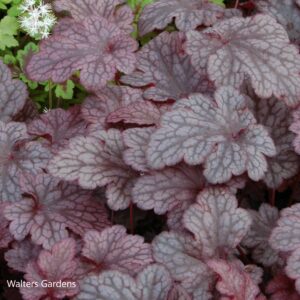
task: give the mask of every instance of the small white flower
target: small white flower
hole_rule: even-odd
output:
[[[52,28],[56,22],[56,18],[51,9],[51,5],[45,4],[40,0],[25,0],[19,7],[22,13],[19,19],[20,24],[22,29],[28,33],[31,36],[37,39],[41,39],[49,37],[50,32]]]

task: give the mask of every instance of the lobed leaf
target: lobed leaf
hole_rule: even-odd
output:
[[[82,84],[88,89],[98,89],[105,86],[108,80],[112,80],[118,70],[127,74],[134,70],[136,60],[134,52],[137,50],[137,43],[130,37],[115,25],[103,18],[94,16],[79,22],[69,19],[64,21],[65,30],[56,30],[52,36],[41,43],[39,52],[32,55],[25,68],[26,73],[30,80],[40,81],[51,80],[56,83],[64,83],[75,71],[80,70],[80,79]]]
[[[92,201],[90,192],[81,189],[76,185],[72,185],[65,183],[61,183],[50,175],[41,174],[35,177],[27,175],[23,180],[22,192],[26,195],[17,202],[7,206],[4,211],[5,217],[11,221],[10,226],[10,230],[16,240],[23,240],[30,232],[32,241],[39,245],[41,245],[46,249],[50,249],[56,243],[68,237],[67,227],[77,234],[83,235],[87,229],[102,229],[110,224],[107,219],[105,209],[98,203]]]
[[[226,14],[239,14],[237,10],[228,13],[220,6],[214,4],[209,1],[203,0],[159,0],[146,6],[141,14],[138,25],[140,34],[143,35],[150,32],[155,29],[163,29],[175,18],[176,27],[181,31],[187,31],[195,28],[201,25],[210,26],[226,16]]]
[[[115,225],[100,232],[94,231],[89,231],[84,234],[84,245],[82,251],[82,255],[87,258],[93,265],[93,269],[99,272],[99,270],[115,270],[134,275],[140,271],[145,266],[146,266],[152,262],[152,252],[149,244],[144,243],[144,241],[142,237],[135,235],[127,235],[126,230],[123,226]]]
[[[38,142],[27,142],[29,137],[27,133],[27,129],[25,123],[14,122],[10,122],[6,124],[0,121],[0,199],[3,203],[7,201],[14,202],[21,199],[21,191],[19,181],[21,174],[29,173],[30,174],[35,175],[42,172],[42,169],[46,167],[48,161],[51,157],[49,150],[44,147]]]
[[[201,32],[193,31],[187,32],[187,44],[186,49],[187,53],[191,55],[191,60],[195,68],[200,71],[206,68],[210,79],[214,82],[216,86],[231,85],[238,87],[244,82],[244,80],[249,78],[252,86],[259,97],[266,98],[273,96],[284,101],[290,106],[296,106],[300,101],[300,77],[298,76],[300,69],[300,58],[298,50],[295,46],[291,45],[285,29],[273,18],[267,15],[258,14],[252,17],[244,18],[235,17],[218,23],[211,28]]]
[[[183,44],[185,41],[185,36],[183,33],[173,32],[174,33],[163,32],[147,44],[141,48],[137,55],[137,70],[130,75],[126,75],[121,78],[122,82],[137,87],[147,87],[143,95],[147,99],[159,101],[165,101],[169,99],[178,100],[191,94],[197,92],[208,92],[212,90],[212,86],[207,79],[203,72],[199,74],[191,64],[189,56],[183,51]]]
[[[150,166],[157,169],[174,165],[183,160],[188,164],[193,165],[205,163],[204,175],[210,183],[223,183],[229,180],[233,175],[238,176],[247,171],[250,178],[256,181],[262,178],[267,170],[266,156],[273,157],[276,153],[274,144],[266,129],[257,123],[253,115],[246,106],[247,98],[232,87],[220,87],[214,94],[215,101],[209,97],[201,94],[193,94],[187,99],[183,99],[175,104],[172,111],[165,113],[162,118],[160,127],[151,137],[147,152],[147,158]]]
[[[13,117],[15,117],[20,110],[24,107],[28,93],[25,84],[19,80],[12,79],[12,74],[9,68],[0,60],[0,96],[1,94],[0,101],[0,121],[5,122],[12,121]]]
[[[75,247],[76,245],[74,240],[69,238],[70,239],[65,239],[56,244],[52,247],[51,251],[43,250],[40,253],[37,262],[32,262],[27,265],[26,270],[25,279],[29,282],[37,282],[39,286],[25,287],[19,288],[25,300],[37,300],[41,298],[52,297],[61,299],[65,297],[71,297],[75,295],[79,292],[79,285],[73,277],[78,264],[75,259]],[[42,281],[52,283],[60,281],[66,285],[58,288],[55,284],[51,287],[42,287]],[[71,282],[75,283],[73,287]]]
[[[87,132],[87,122],[84,121],[81,115],[79,106],[75,106],[70,109],[66,111],[60,108],[51,110],[47,113],[43,114],[38,118],[32,121],[28,126],[28,133],[36,137],[44,137],[50,142],[51,148],[54,152],[57,151],[67,145],[69,140],[73,137],[81,135],[85,135]]]
[[[270,204],[263,203],[260,207],[258,212],[254,210],[248,210],[249,215],[250,214],[253,221],[251,225],[250,229],[247,233],[242,242],[246,247],[255,248],[252,252],[252,256],[255,261],[264,265],[265,266],[271,266],[277,262],[279,258],[278,252],[272,249],[269,243],[269,238],[271,234],[272,230],[275,226],[279,215],[278,209],[269,205]]]
[[[102,131],[86,137],[76,137],[70,140],[67,148],[59,152],[57,156],[50,162],[48,169],[52,175],[69,181],[78,180],[78,183],[84,188],[93,189],[97,187],[102,187],[106,186],[106,193],[108,204],[113,210],[125,209],[129,206],[131,199],[131,191],[136,175],[123,161],[122,155],[125,148],[120,131],[113,129],[106,131]]]
[[[54,9],[58,12],[68,11],[74,19],[79,20],[83,20],[92,16],[100,17],[104,18],[118,26],[119,28],[128,32],[132,31],[133,14],[131,10],[128,6],[121,5],[125,3],[125,0],[101,0],[103,1],[91,0],[86,1],[78,0],[56,0],[54,3]]]

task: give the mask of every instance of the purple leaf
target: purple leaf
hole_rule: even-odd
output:
[[[14,242],[11,249],[6,252],[5,255],[5,260],[6,260],[9,267],[17,271],[21,272],[25,272],[25,270],[27,265],[30,261],[34,261],[37,259],[42,247],[32,243],[30,240],[26,239],[20,242]]]
[[[2,205],[0,205],[0,249],[3,248],[7,248],[9,244],[9,243],[13,241],[13,237],[9,231],[8,228],[9,223],[7,219],[6,220],[3,214],[3,210],[4,206]]]
[[[240,15],[238,10],[227,10],[206,0],[159,0],[146,6],[141,15],[138,26],[140,34],[143,35],[150,32],[155,29],[164,29],[175,17],[175,23],[177,28],[182,31],[187,31],[191,29],[194,29],[200,25],[210,26],[228,15],[230,16],[235,15]]]
[[[142,90],[121,86],[112,86],[110,87],[106,87],[102,89],[95,92],[95,95],[87,97],[84,102],[82,106],[82,114],[85,120],[93,124],[97,129],[101,128],[105,129],[111,124],[107,124],[107,119],[110,114],[118,110],[131,104],[142,100]]]
[[[6,218],[11,221],[10,226],[10,230],[16,240],[23,240],[30,232],[32,241],[39,245],[43,245],[44,248],[49,249],[57,242],[69,236],[67,228],[78,234],[83,235],[86,230],[93,229],[101,230],[109,224],[104,207],[91,198],[91,193],[81,189],[77,186],[63,183],[49,175],[41,175],[34,177],[27,175],[22,181],[22,191],[25,196],[17,202],[6,207],[4,213]]]
[[[243,299],[252,300],[256,300],[258,295],[260,292],[259,288],[253,281],[249,275],[242,269],[240,265],[234,261],[230,262],[223,260],[215,260],[217,259],[208,261],[209,267],[213,269],[219,276],[219,280],[216,286],[218,291],[220,292],[222,296],[221,299],[227,299],[238,300]]]
[[[131,74],[122,77],[122,82],[137,87],[145,87],[151,85],[151,87],[147,88],[144,93],[144,98],[160,101],[164,101],[169,99],[178,100],[191,94],[197,92],[207,92],[212,91],[212,85],[207,79],[204,73],[200,74],[196,72],[195,68],[191,65],[190,58],[183,50],[183,44],[185,41],[185,35],[182,33],[174,32],[172,33],[164,32],[141,48],[137,55],[137,70]]]
[[[300,248],[298,248],[298,249],[294,251],[288,259],[287,262],[286,270],[286,274],[292,279],[296,280],[295,283],[296,290],[300,293]]]
[[[131,200],[131,190],[137,174],[129,167],[125,164],[122,157],[125,146],[123,142],[121,132],[115,129],[111,129],[107,131],[102,131],[86,137],[76,137],[70,141],[68,147],[64,150],[60,151],[56,157],[51,161],[48,169],[52,175],[70,181],[77,180],[82,187],[92,189],[106,186],[106,193],[108,200],[108,205],[114,210],[126,209],[129,205]]]
[[[82,282],[80,288],[80,292],[76,299],[77,300],[112,300],[110,299],[119,300],[140,300],[141,292],[138,287],[135,281],[132,277],[127,274],[122,273],[117,271],[107,271],[97,276],[93,275],[87,276]]]
[[[40,45],[40,52],[32,56],[26,66],[26,73],[31,80],[40,81],[51,80],[56,83],[61,83],[67,80],[76,70],[81,70],[80,77],[81,83],[88,89],[96,89],[105,86],[106,82],[113,79],[118,70],[127,74],[134,70],[136,58],[134,53],[137,49],[137,42],[130,37],[115,25],[100,17],[90,17],[81,22],[70,20],[64,21],[69,24],[67,29],[54,33],[53,36],[43,41]]]
[[[291,41],[295,43],[300,43],[300,11],[299,6],[297,6],[295,0],[256,0],[254,3],[259,12],[264,13],[273,17],[284,27],[288,34]]]
[[[54,3],[54,8],[57,12],[68,11],[74,19],[79,20],[83,20],[92,16],[102,17],[115,24],[120,28],[128,32],[132,31],[133,14],[131,9],[127,6],[120,6],[126,2],[123,0],[100,0],[102,1],[94,0],[83,1],[81,0],[56,0]]]
[[[147,163],[146,156],[146,152],[148,144],[150,140],[151,134],[155,131],[155,127],[146,127],[142,128],[132,128],[128,129],[123,132],[124,142],[128,149],[125,149],[123,153],[123,157],[126,164],[130,166],[135,170],[142,172],[145,172],[149,170],[149,167]]]
[[[46,296],[59,299],[69,296],[69,297],[73,296],[79,292],[79,284],[74,278],[75,271],[77,267],[77,263],[74,258],[75,254],[75,248],[76,244],[73,239],[65,239],[60,242],[55,244],[50,251],[42,250],[39,255],[37,262],[31,262],[27,265],[26,270],[25,279],[29,282],[37,282],[38,286],[26,287],[22,287],[20,290],[25,300],[37,300],[43,298],[47,298]],[[58,288],[55,284],[49,287],[43,287],[42,285],[60,282],[61,281],[62,286]]]
[[[273,230],[270,239],[270,243],[273,249],[281,251],[292,251],[300,248],[300,237],[298,233],[300,226],[300,204],[296,204],[282,210],[279,220],[277,222],[277,226]]]
[[[223,183],[229,180],[233,175],[238,176],[247,171],[250,178],[256,181],[262,178],[267,170],[266,156],[272,157],[276,154],[275,146],[266,129],[257,123],[253,115],[246,106],[247,98],[232,87],[221,87],[214,94],[215,101],[210,97],[200,94],[191,95],[188,99],[183,99],[175,104],[172,111],[164,114],[161,121],[161,126],[151,137],[147,153],[148,162],[151,167],[160,169],[166,166],[174,165],[183,160],[188,164],[193,165],[205,163],[204,175],[210,183]]]
[[[154,209],[155,213],[159,214],[163,214],[168,211],[172,211],[176,206],[183,202],[189,204],[193,202],[200,190],[204,188],[206,182],[203,176],[202,169],[199,167],[193,167],[182,164],[171,168],[166,168],[160,171],[155,171],[139,178],[135,184],[132,192],[133,202],[137,204],[138,207],[144,210]]]
[[[150,245],[145,243],[143,238],[137,235],[130,235],[126,234],[126,230],[124,226],[115,225],[115,226],[105,229],[101,232],[93,231],[88,231],[84,236],[84,245],[82,251],[83,256],[89,259],[89,262],[93,265],[92,269],[94,272],[106,270],[117,270],[134,275],[145,266],[152,262],[152,254]]]
[[[227,189],[217,188],[211,188],[205,190],[198,195],[196,203],[189,207],[184,214],[183,221],[185,228],[192,232],[196,240],[202,247],[202,255],[205,257],[221,257],[225,252],[228,256],[232,252],[241,241],[249,229],[252,221],[250,216],[245,209],[237,208],[238,205],[237,200]]]
[[[4,122],[8,122],[12,120],[15,115],[22,109],[25,104],[28,93],[25,85],[22,81],[18,80],[12,79],[12,75],[10,70],[0,59],[0,121]]]
[[[283,100],[290,106],[296,106],[300,101],[300,56],[296,47],[291,45],[285,29],[270,16],[258,14],[252,17],[244,18],[239,18],[235,17],[218,23],[211,28],[202,32],[192,31],[188,32],[187,37],[187,45],[186,50],[191,56],[192,62],[196,69],[200,71],[206,68],[210,78],[217,86],[228,85],[232,85],[238,87],[243,83],[244,79],[249,78],[252,86],[259,97],[268,98],[273,95],[277,98]]]
[[[0,200],[14,202],[21,199],[21,192],[19,182],[19,178],[21,174],[28,173],[34,175],[40,173],[46,166],[51,156],[49,150],[44,147],[38,142],[27,142],[29,135],[28,137],[26,126],[24,123],[12,122],[5,124],[0,121]]]
[[[156,105],[149,101],[136,101],[109,114],[107,118],[107,122],[112,123],[117,123],[123,121],[124,123],[128,123],[142,125],[152,125],[157,123],[160,119],[161,115],[160,111]]]
[[[28,125],[28,133],[34,136],[39,137],[44,137],[49,140],[52,149],[55,152],[62,148],[68,144],[69,139],[78,135],[85,135],[87,132],[87,123],[83,120],[81,115],[79,106],[75,106],[67,111],[59,108],[57,109],[51,110],[45,114],[43,114]]]
[[[300,154],[300,108],[299,108],[293,111],[293,121],[289,129],[294,133],[296,134],[296,136],[293,141],[293,145],[296,153]]]
[[[254,249],[252,252],[252,256],[255,261],[264,265],[265,266],[271,266],[277,262],[279,258],[278,252],[272,249],[269,243],[269,239],[272,230],[275,226],[279,216],[278,209],[267,204],[263,203],[260,207],[258,212],[254,210],[248,210],[249,215],[250,214],[253,221],[251,225],[250,229],[245,237],[242,242],[243,245]]]
[[[263,179],[268,187],[277,189],[282,184],[284,180],[289,178],[295,175],[299,168],[299,157],[293,152],[292,142],[295,135],[289,132],[289,127],[292,122],[291,110],[283,103],[274,98],[265,100],[257,99],[257,110],[256,115],[258,123],[264,125],[268,130],[275,144],[277,152],[275,157],[267,158],[268,165],[268,169]],[[294,123],[290,128],[292,130]]]

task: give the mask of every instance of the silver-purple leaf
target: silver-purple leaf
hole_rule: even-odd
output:
[[[260,207],[258,212],[254,210],[248,210],[249,215],[250,214],[253,221],[251,225],[250,229],[247,234],[243,239],[242,244],[250,248],[254,248],[252,252],[252,256],[254,260],[266,266],[270,266],[276,263],[279,259],[278,252],[272,249],[269,243],[269,239],[272,230],[275,226],[279,216],[278,209],[269,205],[270,204],[263,203]]]
[[[73,185],[61,182],[50,175],[41,174],[35,177],[28,175],[22,178],[22,191],[25,196],[17,202],[5,207],[4,213],[6,218],[10,221],[10,230],[16,240],[21,240],[25,238],[27,234],[31,234],[31,238],[34,243],[41,245],[46,249],[50,249],[56,243],[68,237],[68,233],[67,228],[80,235],[84,234],[86,230],[94,229],[101,230],[109,225],[104,207],[92,199],[91,192],[80,189],[77,185]]]
[[[185,41],[185,34],[176,32],[171,33],[165,32],[158,36],[141,48],[137,55],[137,70],[131,74],[123,76],[121,80],[125,83],[137,87],[144,87],[152,85],[143,92],[146,99],[151,99],[159,101],[165,101],[169,99],[176,100],[188,96],[192,93],[199,92],[208,92],[212,90],[212,84],[209,82],[205,73],[198,73],[192,65],[189,57],[182,48]]]
[[[296,106],[300,101],[300,56],[296,47],[291,45],[286,31],[275,19],[267,15],[259,14],[252,17],[244,18],[235,17],[218,23],[211,28],[201,32],[195,31],[191,31],[187,33],[187,43],[186,50],[191,56],[191,60],[196,69],[200,71],[206,68],[210,79],[218,86],[227,85],[231,85],[238,87],[248,78],[257,95],[263,98],[269,98],[273,95],[277,98],[282,100],[291,106]]]
[[[10,122],[6,124],[0,121],[0,201],[4,202],[8,201],[13,202],[21,200],[21,192],[19,179],[21,174],[28,173],[34,175],[42,172],[51,157],[50,151],[38,142],[32,141],[28,141],[29,137],[27,133],[27,129],[25,123],[14,122]]]
[[[214,100],[210,97],[200,94],[193,94],[187,99],[183,99],[175,104],[172,111],[165,113],[162,118],[160,128],[152,134],[147,151],[147,158],[150,166],[157,169],[174,165],[183,160],[188,164],[192,165],[205,164],[204,175],[210,183],[223,183],[229,180],[233,175],[238,176],[247,171],[250,178],[257,181],[262,178],[267,170],[266,156],[273,157],[276,153],[274,143],[266,129],[262,125],[258,125],[252,113],[247,107],[247,97],[230,86],[219,88],[215,93]]]
[[[28,126],[28,133],[33,136],[38,137],[45,137],[50,143],[51,147],[54,152],[62,148],[68,144],[69,139],[78,135],[85,135],[87,132],[87,122],[83,119],[81,115],[79,106],[75,106],[70,109],[66,111],[60,108],[51,110],[44,114],[40,115],[40,117],[32,121]]]
[[[198,195],[196,203],[189,207],[184,214],[183,221],[185,228],[192,232],[195,238],[202,247],[202,255],[206,258],[221,257],[225,252],[228,256],[232,252],[241,241],[249,229],[252,221],[251,217],[246,210],[238,207],[238,202],[234,195],[224,188],[210,188],[205,190]]]
[[[83,238],[84,244],[82,251],[83,256],[89,259],[93,272],[98,272],[106,270],[115,270],[134,275],[140,271],[144,267],[151,263],[153,261],[152,256],[152,250],[150,245],[144,242],[144,240],[141,236],[135,235],[130,235],[126,234],[126,228],[122,226],[116,225],[99,232],[97,231],[87,231]]]
[[[290,127],[292,123],[291,109],[290,109],[282,102],[274,98],[268,99],[257,99],[257,106],[256,117],[258,122],[266,127],[270,134],[274,142],[277,152],[275,157],[267,158],[268,168],[263,179],[269,188],[278,188],[283,182],[296,174],[299,168],[299,159],[292,146],[294,138],[294,134],[289,131],[295,123]]]
[[[94,0],[56,0],[54,3],[54,8],[57,12],[68,11],[74,19],[79,20],[83,20],[92,16],[97,16],[105,18],[111,22],[117,25],[119,28],[128,32],[132,31],[133,14],[131,9],[128,6],[122,5],[126,2],[123,0],[100,0],[102,1]]]
[[[133,103],[143,100],[141,90],[123,86],[109,86],[97,90],[94,95],[92,95],[86,98],[82,106],[82,114],[85,120],[92,124],[93,127],[98,129],[103,127],[103,129],[108,128],[110,124],[107,123],[107,119],[110,114],[116,111]]]
[[[112,80],[118,70],[127,74],[134,70],[136,60],[134,52],[137,50],[137,42],[115,25],[100,17],[90,17],[81,22],[77,22],[70,19],[65,21],[69,25],[67,29],[55,33],[49,38],[44,40],[40,45],[40,51],[32,56],[29,60],[25,68],[27,75],[31,80],[40,81],[51,80],[56,83],[61,83],[67,80],[75,71],[80,70],[80,79],[82,84],[88,89],[98,89],[105,86],[108,80]]]
[[[269,15],[273,17],[285,28],[288,33],[290,40],[295,43],[299,44],[300,40],[300,9],[295,0],[256,0],[254,3],[258,11]]]
[[[8,122],[12,120],[15,115],[22,109],[25,104],[28,94],[25,84],[21,80],[12,79],[12,75],[10,70],[0,59],[0,121],[4,122]]]
[[[237,10],[226,10],[220,6],[214,4],[207,0],[159,0],[146,6],[141,15],[138,26],[140,34],[143,35],[155,29],[163,29],[175,18],[176,27],[181,31],[186,31],[194,29],[200,25],[210,26],[228,15],[239,14]]]
[[[113,210],[118,210],[127,208],[131,201],[131,190],[137,174],[128,166],[124,163],[122,155],[125,148],[123,141],[121,132],[115,129],[111,129],[107,131],[100,131],[92,135],[86,136],[80,136],[70,140],[67,148],[59,152],[49,164],[48,170],[52,175],[68,181],[78,180],[78,183],[84,188],[93,189],[106,186],[106,193],[108,204]]]

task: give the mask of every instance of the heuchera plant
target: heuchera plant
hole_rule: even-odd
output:
[[[99,300],[273,300],[300,299],[300,169],[300,0],[267,0],[231,1],[185,0],[132,1],[118,0],[56,0],[51,3],[57,22],[50,37],[41,41],[37,52],[29,52],[23,61],[26,80],[20,81],[14,69],[0,61],[0,247],[7,274],[19,281],[36,284],[24,284],[17,290],[5,286],[7,299],[38,300],[42,299]],[[25,83],[48,82],[50,94],[52,84],[65,84],[71,79],[89,95],[82,102],[66,109],[61,105],[38,114]]]

